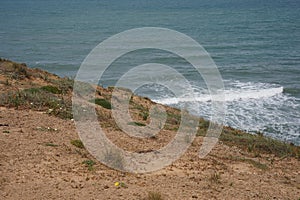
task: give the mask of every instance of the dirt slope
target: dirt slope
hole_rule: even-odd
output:
[[[197,154],[203,139],[203,132],[207,123],[200,118],[199,133],[189,149],[182,157],[170,166],[156,172],[144,174],[133,174],[116,171],[105,166],[93,158],[78,141],[78,137],[70,110],[70,98],[71,90],[70,81],[39,70],[29,69],[24,65],[4,60],[0,60],[0,84],[1,90],[0,105],[0,199],[146,199],[282,199],[300,199],[300,171],[299,148],[292,145],[282,143],[265,138],[260,135],[254,136],[226,127],[218,144],[205,159],[200,159]],[[167,108],[170,113],[166,130],[155,138],[148,141],[137,140],[124,135],[120,138],[121,132],[116,126],[111,118],[110,110],[99,105],[97,109],[102,124],[109,138],[117,144],[130,151],[145,150],[152,148],[158,148],[171,139],[177,126],[177,109]],[[148,124],[147,109],[153,103],[148,99],[135,96],[132,101],[131,113],[137,122]],[[98,88],[97,97],[101,99],[109,98],[110,89]],[[115,186],[116,182],[120,182],[119,186]],[[54,87],[44,87],[50,85]]]

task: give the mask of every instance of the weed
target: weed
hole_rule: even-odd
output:
[[[44,75],[41,75],[41,78],[46,81],[48,82],[49,80],[49,78],[47,74],[46,75],[42,76]]]
[[[88,170],[92,171],[93,169],[93,167],[96,163],[92,160],[86,160],[81,163],[84,164],[88,167]]]
[[[253,152],[253,150],[255,147],[254,146],[256,145],[252,144],[248,144],[247,150],[249,151],[247,152]]]
[[[165,130],[178,131],[179,127],[179,125],[175,125],[165,124],[164,128]]]
[[[2,130],[4,131],[2,132],[7,134],[11,132],[7,130]]]
[[[149,192],[147,198],[146,196],[145,200],[163,200],[163,199],[162,195],[158,192]]]
[[[84,145],[81,140],[72,140],[70,143],[76,147],[79,148],[84,149]]]
[[[180,124],[181,116],[180,114],[169,112],[167,112],[167,121],[165,121],[169,124],[177,125]]]
[[[59,145],[52,143],[45,143],[45,146],[56,147]]]
[[[128,188],[127,187],[127,185],[123,182],[115,182],[115,186],[118,187]]]
[[[199,125],[199,127],[204,129],[208,129],[210,122],[206,120],[200,120]]]
[[[134,107],[132,108],[140,111],[146,111],[146,108],[145,108],[141,105],[134,102],[132,98],[130,101],[130,104]]]
[[[214,172],[212,175],[211,173],[210,180],[212,183],[220,183],[221,176],[220,175],[218,172]]]
[[[140,113],[140,115],[143,119],[145,122],[147,120],[149,116],[149,112],[146,112],[144,111]]]
[[[245,159],[245,162],[252,164],[253,166],[259,169],[263,170],[267,170],[268,168],[266,164],[261,163],[257,161],[255,161],[251,159]]]

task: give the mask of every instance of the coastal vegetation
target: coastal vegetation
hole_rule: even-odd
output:
[[[63,119],[73,119],[71,98],[74,80],[67,78],[60,78],[57,76],[38,69],[29,69],[26,65],[13,62],[5,59],[0,59],[1,65],[0,72],[3,76],[0,82],[6,89],[0,93],[0,106],[13,107],[17,109],[29,109],[46,112],[50,115],[54,115]],[[256,156],[263,154],[273,154],[279,157],[294,157],[300,159],[300,147],[293,144],[286,143],[263,135],[262,133],[252,134],[229,127],[224,127],[219,139],[224,143],[228,145],[234,145]],[[112,106],[109,98],[114,87],[105,88],[97,87],[95,91],[91,89],[87,90],[96,94],[96,98],[87,100],[109,111],[104,111],[97,107],[97,114],[102,119],[107,119],[103,122],[106,126],[118,128],[111,116],[111,112]],[[149,112],[150,106],[155,104],[150,99],[133,95],[129,101],[131,114],[136,121],[131,122],[127,125],[140,126],[146,126],[149,122]],[[163,129],[174,131],[179,130],[181,115],[180,110],[165,106],[167,113],[167,118]],[[199,117],[199,126],[196,136],[204,137],[209,125],[209,121]],[[72,141],[72,144],[80,148],[84,146],[77,141]],[[124,89],[121,90],[125,92],[132,92]]]

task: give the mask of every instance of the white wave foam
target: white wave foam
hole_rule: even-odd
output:
[[[299,127],[300,119],[300,99],[289,95],[285,95],[281,86],[272,84],[264,83],[244,82],[229,80],[225,80],[224,82],[226,89],[224,93],[226,104],[226,116],[225,125],[229,126],[250,132],[260,131],[269,136],[279,139],[293,142],[294,143],[300,145],[300,125]],[[180,107],[189,108],[193,114],[209,119],[211,115],[211,102],[212,98],[206,89],[200,86],[194,86],[193,88],[196,93],[194,98],[191,97],[191,91],[185,91],[185,95],[178,98],[171,96],[162,96],[167,94],[165,93],[157,98],[156,102],[164,104],[173,105]]]
[[[239,90],[241,89],[236,90],[230,89],[232,90],[225,90],[224,93],[224,101],[235,101],[240,100],[255,99],[266,98],[274,96],[283,92],[283,87],[278,87],[274,88],[269,88],[256,90],[252,89],[248,90]],[[193,98],[189,97],[180,97],[178,98],[174,97],[155,100],[156,102],[169,105],[170,104],[177,104],[181,102],[195,102],[193,101],[202,102],[207,102],[212,100],[212,96],[208,94],[199,94],[199,95]]]

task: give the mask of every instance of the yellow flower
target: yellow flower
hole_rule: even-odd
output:
[[[117,187],[121,184],[119,182],[115,182],[114,186],[115,185]]]

